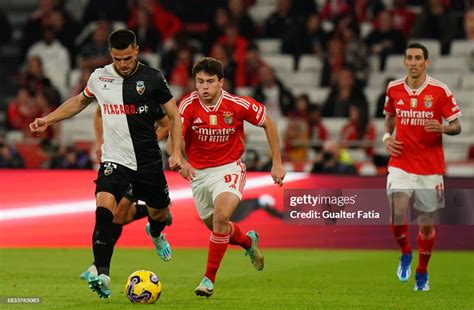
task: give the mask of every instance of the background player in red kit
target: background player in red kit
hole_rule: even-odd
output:
[[[424,45],[413,43],[406,48],[404,62],[408,76],[390,83],[387,90],[384,112],[386,114],[385,127],[386,132],[383,138],[387,150],[391,157],[389,163],[387,185],[387,191],[392,210],[392,229],[402,253],[397,271],[397,275],[400,281],[408,281],[411,273],[410,266],[412,258],[412,251],[409,243],[407,211],[410,205],[410,198],[415,200],[414,206],[419,212],[418,222],[419,232],[417,240],[418,244],[419,258],[416,270],[416,281],[414,289],[418,291],[429,291],[427,267],[433,247],[435,238],[434,219],[436,210],[444,206],[444,187],[443,183],[444,163],[444,156],[442,146],[442,134],[455,135],[461,133],[461,126],[458,119],[462,114],[447,86],[441,82],[432,78],[426,74],[426,68],[429,64],[428,51]],[[396,128],[396,136],[391,135]],[[449,123],[443,124],[443,118]]]
[[[285,173],[281,160],[278,134],[275,124],[266,114],[266,107],[251,98],[233,95],[222,89],[223,81],[223,67],[221,62],[212,58],[203,58],[194,65],[192,70],[197,90],[183,98],[178,108],[183,121],[183,133],[185,144],[185,152],[189,162],[183,161],[181,175],[191,181],[194,201],[200,217],[211,232],[206,270],[203,279],[195,291],[198,296],[211,297],[217,271],[229,244],[239,245],[245,249],[256,269],[261,270],[264,266],[264,258],[258,248],[258,235],[254,230],[244,234],[237,224],[230,222],[230,217],[240,202],[246,179],[246,166],[239,161],[244,151],[244,121],[264,128],[271,150],[273,163],[271,175],[275,184],[282,186]]]

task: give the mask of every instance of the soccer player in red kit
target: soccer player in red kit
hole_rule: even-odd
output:
[[[244,151],[244,121],[263,128],[270,146],[273,164],[271,173],[274,183],[281,187],[286,173],[281,160],[279,141],[276,125],[266,114],[265,106],[251,98],[233,95],[222,89],[223,81],[223,67],[221,61],[206,57],[201,59],[193,66],[192,73],[195,79],[197,91],[185,96],[181,101],[178,108],[183,122],[183,134],[187,159],[181,166],[181,175],[190,181],[197,210],[205,225],[211,230],[206,271],[200,284],[195,290],[196,295],[208,297],[212,295],[216,274],[229,244],[238,245],[244,248],[256,270],[262,270],[264,266],[264,258],[258,248],[258,234],[253,230],[244,234],[236,223],[230,222],[230,217],[238,206],[241,199],[246,179],[246,166],[239,161]]]
[[[402,253],[397,271],[397,275],[400,281],[408,281],[411,271],[412,252],[408,236],[408,220],[406,216],[412,197],[414,201],[414,207],[418,212],[419,233],[417,238],[419,255],[414,290],[419,291],[429,291],[427,266],[431,255],[435,239],[434,219],[436,210],[444,206],[444,187],[443,183],[444,163],[444,157],[442,145],[442,134],[457,135],[462,131],[459,119],[461,112],[451,92],[445,84],[427,75],[426,69],[430,62],[428,58],[428,51],[425,46],[418,43],[412,43],[405,50],[404,63],[408,76],[390,83],[387,90],[384,112],[385,116],[385,133],[383,141],[390,156],[387,183],[387,192],[392,210],[392,231],[401,249]],[[443,117],[448,123],[443,125]],[[395,128],[396,134],[392,135]]]

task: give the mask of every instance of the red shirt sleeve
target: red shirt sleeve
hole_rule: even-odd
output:
[[[248,109],[246,109],[242,108],[243,114],[243,119],[254,125],[262,127],[266,117],[266,108],[264,105],[250,97],[240,97],[240,99],[246,102],[250,104],[249,105]]]
[[[384,114],[384,115],[389,114],[395,114],[394,101],[394,100],[391,96],[391,91],[390,84],[388,88],[387,87],[387,92],[385,97]]]
[[[462,115],[461,111],[458,105],[457,104],[455,99],[451,93],[445,94],[446,96],[443,97],[442,108],[442,114],[445,119],[449,122],[454,120],[458,118]]]

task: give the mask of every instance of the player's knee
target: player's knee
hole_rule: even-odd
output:
[[[168,216],[168,208],[160,209],[151,209],[150,207],[149,211],[149,215],[152,220],[159,222],[164,222],[167,220]]]
[[[214,227],[219,226],[228,226],[229,221],[230,219],[228,215],[226,213],[222,212],[215,212],[213,215],[213,225]]]
[[[427,237],[431,236],[431,233],[432,235],[434,229],[433,225],[421,225],[419,228],[420,233],[424,236]]]

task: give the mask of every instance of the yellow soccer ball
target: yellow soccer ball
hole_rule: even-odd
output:
[[[161,294],[162,288],[161,282],[156,274],[151,271],[145,270],[138,270],[131,274],[128,279],[126,283],[125,291],[128,298],[132,303],[141,303],[152,304],[156,302],[159,298]]]

